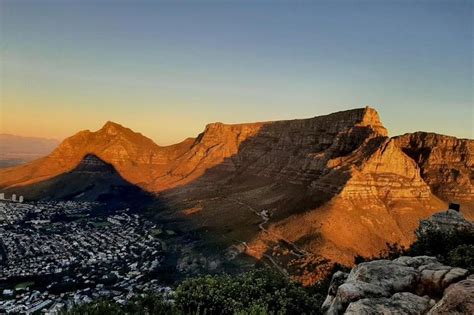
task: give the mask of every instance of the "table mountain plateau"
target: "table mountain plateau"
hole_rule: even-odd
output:
[[[375,109],[367,107],[305,119],[230,125],[219,123],[208,124],[201,135],[170,146],[158,146],[153,141],[118,124],[109,122],[96,132],[82,131],[64,141],[49,155],[25,165],[0,170],[0,187],[4,190],[13,191],[21,189],[28,198],[27,191],[74,170],[86,156],[92,155],[111,165],[125,181],[155,195],[168,206],[157,215],[180,219],[180,229],[204,231],[210,240],[226,246],[226,259],[230,259],[243,252],[263,260],[307,283],[313,282],[323,262],[332,261],[350,265],[355,255],[374,256],[384,249],[387,243],[410,244],[420,220],[446,207],[446,202],[459,202],[465,216],[473,220],[474,141],[421,132],[389,138]]]

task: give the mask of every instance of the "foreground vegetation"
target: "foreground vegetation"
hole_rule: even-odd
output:
[[[270,269],[264,268],[244,273],[235,277],[227,275],[206,276],[185,280],[177,288],[173,298],[173,302],[166,301],[161,295],[150,295],[132,300],[128,304],[121,306],[111,301],[102,300],[93,304],[82,305],[70,311],[69,314],[87,314],[91,315],[108,314],[256,314],[320,314],[320,308],[327,291],[327,284],[306,288],[297,283],[289,281],[286,277]]]
[[[463,268],[468,270],[474,274],[474,229],[462,229],[447,231],[436,229],[429,229],[422,232],[418,230],[416,241],[407,249],[396,244],[387,244],[387,251],[382,252],[378,257],[370,257],[370,258],[358,256],[354,259],[356,264],[366,261],[378,259],[394,259],[401,256],[421,256],[423,255],[436,257],[438,261],[446,265],[450,266]]]
[[[81,305],[67,313],[72,315],[79,314],[93,315],[113,314],[219,314],[321,314],[320,307],[326,295],[330,277],[319,284],[312,287],[303,287],[299,284],[290,281],[284,276],[274,271],[267,269],[258,269],[234,277],[227,275],[205,276],[185,280],[176,289],[171,301],[166,301],[161,295],[150,295],[134,299],[125,305],[119,305],[111,301],[104,300],[91,304]],[[447,265],[464,268],[474,272],[474,233],[473,229],[455,230],[449,232],[433,229],[418,233],[418,238],[409,250],[395,245],[390,245],[387,251],[379,257],[368,258],[356,257],[356,263],[380,258],[393,259],[403,255],[414,256],[424,255],[435,256],[441,262]]]

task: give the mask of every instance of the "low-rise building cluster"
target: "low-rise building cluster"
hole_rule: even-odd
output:
[[[101,212],[99,204],[83,202],[53,202],[17,203],[2,201],[0,205],[0,313],[22,313],[41,312],[54,314],[60,310],[103,297],[110,298],[120,303],[125,303],[131,296],[148,292],[170,291],[156,280],[156,275],[164,257],[165,244],[157,235],[160,229],[151,222],[127,209]]]

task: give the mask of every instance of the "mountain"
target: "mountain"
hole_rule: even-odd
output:
[[[367,107],[306,119],[229,125],[221,123],[210,124],[195,138],[189,138],[178,144],[162,147],[142,135],[115,123],[109,122],[96,132],[83,131],[67,139],[48,156],[23,166],[0,170],[0,188],[14,190],[26,185],[31,188],[71,171],[89,154],[111,165],[125,181],[155,195],[166,207],[157,212],[157,216],[176,219],[181,230],[203,232],[207,242],[219,244],[219,248],[225,248],[225,259],[230,259],[243,252],[265,261],[307,283],[313,282],[328,260],[350,265],[355,255],[374,256],[386,247],[386,243],[410,244],[414,239],[414,232],[421,218],[425,218],[445,207],[447,202],[456,201],[461,203],[464,214],[469,218],[472,213],[473,187],[473,140],[456,138],[433,134],[418,133],[389,138],[377,112]]]
[[[40,157],[45,156],[52,152],[59,143],[59,140],[33,137],[25,137],[8,134],[0,134],[0,167],[7,167],[16,165],[31,161]]]
[[[82,131],[66,139],[49,155],[26,165],[0,171],[0,186],[15,186],[36,183],[73,170],[87,154],[92,154],[104,161],[113,165],[122,177],[131,183],[147,188],[155,181],[155,168],[159,169],[186,151],[193,144],[193,139],[188,139],[179,144],[166,147],[158,147],[151,139],[113,122],[107,122],[98,132]]]

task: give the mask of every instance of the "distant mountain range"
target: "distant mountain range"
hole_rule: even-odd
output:
[[[58,145],[61,141],[54,139],[49,139],[34,137],[26,137],[7,134],[0,134],[0,168],[13,166],[37,159],[37,158],[45,156],[52,152]]]
[[[407,245],[415,239],[413,232],[421,219],[446,208],[446,202],[459,202],[466,218],[474,219],[474,140],[421,132],[390,138],[374,109],[367,107],[305,119],[230,125],[219,123],[208,124],[202,134],[174,145],[163,147],[142,135],[113,122],[107,122],[98,132],[82,131],[65,140],[49,155],[24,165],[0,170],[0,187],[7,191],[19,191],[32,198],[98,198],[111,195],[102,177],[100,185],[90,187],[95,175],[87,179],[89,188],[83,187],[84,175],[78,180],[77,169],[87,159],[111,165],[127,183],[153,195],[167,206],[157,214],[165,218],[179,220],[181,229],[188,231],[204,231],[208,238],[225,250],[226,259],[243,252],[276,266],[307,283],[313,282],[327,261],[351,264],[355,255],[375,256],[390,243]]]

